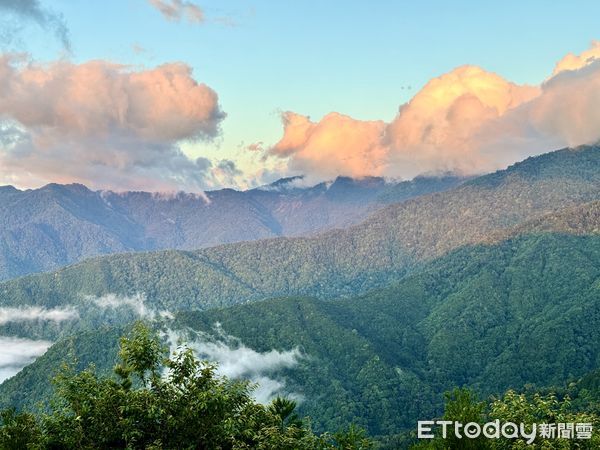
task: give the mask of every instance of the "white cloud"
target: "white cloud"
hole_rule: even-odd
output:
[[[149,320],[153,320],[159,317],[166,319],[173,319],[173,314],[165,310],[157,310],[146,305],[146,296],[142,293],[137,293],[132,296],[126,296],[110,293],[98,297],[94,296],[85,296],[84,298],[89,301],[97,307],[101,309],[118,311],[124,309],[133,312],[137,317]]]
[[[47,309],[45,308],[33,306],[21,307],[16,308],[12,307],[0,307],[0,325],[2,325],[13,322],[38,321],[52,321],[57,323],[77,319],[79,316],[78,312],[72,307],[66,308]]]
[[[24,339],[12,337],[0,336],[0,382],[15,375],[24,367],[31,363],[38,357],[45,353],[52,343],[48,341]]]
[[[246,346],[237,338],[224,334],[217,323],[218,340],[201,333],[184,333],[168,329],[167,338],[173,353],[181,342],[193,351],[198,357],[218,364],[218,374],[233,379],[247,379],[259,386],[253,393],[256,400],[265,404],[269,402],[278,395],[283,393],[285,386],[284,380],[276,378],[277,372],[297,366],[303,356],[298,348],[286,351],[271,350],[266,352],[258,352]]]

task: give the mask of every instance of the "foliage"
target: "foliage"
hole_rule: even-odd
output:
[[[0,387],[0,405],[31,408],[36,402],[47,399],[50,391],[46,381],[65,358],[76,357],[77,371],[95,361],[97,380],[107,375],[119,357],[113,337],[135,316],[122,310],[110,312],[95,310],[86,296],[145,294],[148,308],[178,312],[168,327],[196,330],[216,338],[215,325],[256,351],[300,349],[305,356],[297,367],[277,372],[288,388],[305,396],[297,412],[310,416],[315,430],[340,429],[356,422],[371,435],[384,436],[391,446],[405,442],[403,432],[413,427],[417,417],[434,417],[443,411],[443,392],[455,386],[469,386],[483,396],[525,386],[539,390],[573,380],[598,367],[600,359],[600,247],[598,206],[600,147],[590,147],[531,158],[504,171],[478,178],[447,192],[412,200],[384,209],[360,225],[310,238],[289,238],[240,243],[195,251],[173,251],[118,255],[94,259],[51,273],[21,278],[0,284],[1,306],[76,307],[82,319],[59,326],[46,322],[8,323],[0,325],[0,334],[59,340],[47,354]],[[133,383],[132,390],[152,385],[150,367],[141,371],[128,364],[116,369]],[[587,389],[579,385],[578,405],[598,405],[592,380]],[[279,429],[288,420],[283,403],[277,413]]]
[[[33,304],[46,307],[80,305],[85,295],[100,296],[105,294],[132,295],[142,292],[156,309],[208,309],[279,296],[312,296],[324,299],[348,297],[391,284],[427,261],[464,245],[480,242],[499,230],[509,229],[551,212],[598,199],[600,194],[600,147],[585,147],[578,150],[564,150],[529,159],[502,171],[475,179],[448,191],[414,198],[378,211],[361,223],[343,230],[335,230],[312,237],[282,238],[238,243],[193,251],[174,251],[122,254],[92,259],[54,272],[12,280],[0,285],[0,304],[4,306],[21,306]],[[250,227],[244,219],[228,217],[226,223],[192,224],[190,232],[200,232],[218,235],[221,230],[243,223]],[[152,217],[174,217],[177,209],[167,212],[149,206],[139,208]],[[55,245],[40,238],[40,242],[27,248],[44,250]],[[316,208],[310,218],[326,216],[322,208]],[[0,239],[0,249],[12,241]],[[180,247],[176,242],[167,247]],[[133,245],[122,250],[137,249]],[[54,237],[57,231],[47,232]],[[32,221],[28,214],[24,221]]]
[[[121,363],[114,369],[118,378],[98,377],[93,368],[77,373],[66,368],[56,380],[59,400],[50,411],[38,419],[27,413],[16,414],[13,410],[2,412],[0,428],[0,449],[34,448],[39,449],[92,449],[115,448],[140,449],[187,449],[198,448],[221,449],[366,449],[371,445],[362,432],[353,427],[345,432],[317,436],[311,431],[307,421],[299,419],[294,413],[295,402],[279,398],[267,407],[257,403],[251,398],[251,387],[248,382],[227,380],[216,376],[214,366],[196,359],[190,349],[182,348],[173,356],[168,358],[157,337],[139,322],[134,326],[131,335],[122,339],[120,353]]]
[[[473,393],[467,389],[456,389],[451,393],[447,393],[444,420],[465,424],[471,422],[483,425],[488,422],[499,421],[500,426],[507,423],[524,424],[528,433],[535,423],[537,430],[535,439],[531,444],[521,437],[508,438],[501,435],[499,438],[489,439],[482,435],[473,439],[463,437],[458,439],[453,430],[444,439],[439,432],[432,441],[424,440],[412,446],[414,450],[435,449],[469,449],[512,450],[529,448],[552,449],[595,449],[600,447],[600,416],[591,411],[582,411],[574,408],[568,396],[560,399],[553,393],[544,394],[539,392],[518,393],[510,389],[501,398],[492,400],[489,404],[478,401]],[[593,431],[590,439],[578,439],[574,430],[571,440],[544,436],[541,432],[540,424],[560,424],[574,424],[583,423],[592,424]]]
[[[423,271],[385,289],[374,291],[359,297],[328,302],[304,298],[282,298],[202,312],[181,311],[167,326],[182,330],[191,328],[219,340],[220,332],[239,338],[243,344],[259,352],[300,348],[304,356],[296,367],[281,370],[274,375],[285,381],[286,388],[305,397],[298,411],[311,417],[315,430],[339,429],[353,422],[365,428],[371,436],[390,436],[413,428],[418,417],[434,417],[442,413],[443,392],[457,386],[470,386],[482,395],[497,394],[510,388],[560,386],[567,380],[576,379],[596,368],[600,355],[599,279],[600,275],[600,237],[542,234],[518,237],[498,244],[462,248],[430,263]],[[46,381],[71,351],[79,360],[79,368],[96,361],[99,372],[105,375],[115,363],[118,351],[112,343],[119,330],[105,329],[95,333],[87,333],[59,342],[33,364],[0,387],[0,405],[31,407],[50,394]]]
[[[154,194],[146,192],[115,193],[106,191],[94,192],[79,184],[66,185],[50,184],[39,189],[20,191],[10,186],[0,186],[0,280],[52,269],[98,255],[136,251],[167,249],[194,249],[228,243],[274,237],[308,234],[360,222],[369,214],[391,202],[399,202],[424,194],[445,190],[461,183],[463,178],[448,176],[440,178],[421,177],[409,182],[385,182],[380,178],[353,179],[340,177],[330,184],[322,183],[312,187],[295,187],[291,180],[283,180],[263,188],[240,192],[229,189],[208,192],[205,196],[193,194]]]

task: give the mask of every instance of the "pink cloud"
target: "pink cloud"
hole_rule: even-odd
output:
[[[219,123],[224,116],[218,107],[218,95],[206,85],[197,83],[193,78],[190,67],[182,63],[166,64],[150,70],[134,71],[127,67],[105,61],[92,61],[77,65],[63,60],[49,65],[39,65],[26,61],[21,61],[10,55],[3,55],[0,60],[0,114],[16,120],[25,127],[52,130],[61,135],[100,135],[116,129],[147,139],[168,140],[216,136]]]
[[[192,2],[180,0],[147,0],[154,7],[168,20],[175,21],[179,21],[185,18],[190,22],[195,23],[202,23],[204,20],[204,15],[202,9]]]
[[[291,112],[287,112],[282,115],[285,130],[283,138],[269,150],[269,154],[281,157],[289,157],[289,169],[293,172],[303,173],[309,176],[316,174],[320,177],[334,177],[341,174],[339,169],[344,169],[342,174],[358,177],[381,172],[383,160],[387,150],[381,145],[381,140],[385,127],[384,121],[361,121],[336,113],[329,114],[317,123],[311,122],[309,118]]]
[[[462,66],[431,80],[407,103],[401,106],[396,117],[391,122],[357,120],[338,113],[330,113],[317,122],[294,112],[283,113],[283,137],[266,152],[267,157],[274,157],[286,162],[288,173],[308,175],[316,179],[327,179],[338,175],[361,176],[374,175],[407,178],[426,173],[453,172],[468,175],[483,173],[503,167],[527,156],[562,147],[596,142],[600,137],[600,64],[595,56],[600,50],[600,46],[596,41],[590,50],[579,55],[563,58],[555,70],[556,75],[539,86],[518,85],[476,66]]]
[[[571,53],[568,54],[557,63],[553,71],[553,76],[563,71],[576,70],[594,62],[596,60],[600,59],[600,41],[592,41],[591,47],[578,55]]]
[[[318,122],[312,122],[306,117],[290,112],[283,114],[284,135],[270,150],[268,154],[288,158],[290,171],[315,174],[319,177],[331,177],[337,175],[361,176],[378,175],[413,177],[424,172],[445,171],[452,170],[466,173],[480,170],[485,163],[483,158],[471,144],[470,139],[483,124],[502,115],[507,111],[538,95],[540,89],[507,82],[497,75],[472,66],[463,66],[431,81],[406,104],[401,107],[397,116],[392,122],[374,121],[361,121],[336,113],[329,114]]]
[[[218,135],[220,123],[225,116],[219,106],[217,94],[209,87],[196,81],[189,66],[180,63],[166,64],[149,70],[139,70],[105,61],[92,61],[78,65],[63,60],[44,66],[9,54],[0,57],[0,116],[3,120],[0,129],[0,179],[23,186],[32,185],[44,180],[81,182],[97,187],[120,189],[131,188],[159,189],[182,188],[196,191],[207,185],[212,163],[204,159],[189,160],[180,150],[178,143],[185,140],[209,140]]]

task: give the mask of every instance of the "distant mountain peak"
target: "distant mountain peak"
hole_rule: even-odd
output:
[[[258,187],[252,190],[267,191],[288,191],[301,188],[308,187],[300,185],[305,178],[303,174],[298,176],[294,176],[281,178],[269,184]]]
[[[57,183],[50,183],[38,189],[41,191],[66,192],[79,193],[89,193],[93,192],[86,186],[80,183],[61,184]]]
[[[331,185],[331,187],[338,186],[348,186],[371,187],[379,187],[383,186],[386,182],[383,177],[370,176],[360,177],[338,176]]]
[[[18,189],[11,185],[2,185],[4,186],[0,186],[0,192],[8,193],[13,192],[20,192]]]
[[[294,176],[281,178],[270,184],[270,186],[276,186],[285,185],[298,181],[305,179],[304,175],[297,175],[299,176]]]

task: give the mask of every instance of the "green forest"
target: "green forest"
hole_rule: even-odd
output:
[[[304,399],[297,408],[303,414],[309,416],[316,431],[337,430],[351,423],[363,428],[374,438],[406,434],[420,417],[435,417],[443,411],[444,392],[466,385],[482,396],[498,395],[509,389],[542,388],[564,385],[597,368],[600,355],[596,343],[600,338],[600,284],[600,237],[542,233],[522,236],[498,244],[464,247],[430,263],[421,271],[390,287],[353,298],[327,301],[308,298],[279,298],[221,309],[178,312],[174,318],[152,322],[156,330],[177,329],[191,339],[197,339],[197,331],[218,341],[222,333],[238,338],[246,345],[257,351],[301,349],[302,361],[297,367],[281,369],[277,375],[284,379],[288,392],[300,392]],[[74,363],[79,370],[94,362],[98,373],[108,375],[118,358],[117,338],[128,326],[87,331],[59,341],[46,354],[0,387],[0,405],[32,408],[52,394],[52,385],[47,381],[57,374],[63,362]]]
[[[417,420],[434,420],[576,422],[598,424],[600,389],[600,207],[600,147],[587,147],[530,158],[503,171],[476,178],[444,192],[425,195],[385,207],[360,224],[311,237],[281,238],[231,244],[200,250],[117,254],[91,259],[55,271],[13,279],[0,284],[0,306],[7,308],[69,308],[76,320],[0,321],[0,336],[53,341],[48,351],[0,386],[1,448],[179,448],[195,448],[193,442],[205,442],[200,448],[475,448],[527,448],[520,439],[489,441],[416,440]],[[598,435],[587,441],[536,441],[536,448],[597,448]],[[267,401],[259,400],[261,383],[269,388]],[[175,340],[184,346],[173,354]],[[219,413],[200,414],[204,407]],[[184,403],[202,400],[196,408]]]

